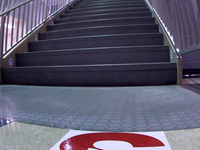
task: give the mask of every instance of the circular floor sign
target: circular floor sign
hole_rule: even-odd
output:
[[[54,146],[55,149],[52,148],[51,150],[171,150],[171,149],[167,142],[167,144],[166,145],[166,141],[168,140],[164,141],[162,136],[161,140],[152,136],[138,133],[112,133],[98,132],[96,133],[92,133],[78,134],[74,134],[74,136],[70,136],[65,140],[61,139],[61,140],[58,144]]]

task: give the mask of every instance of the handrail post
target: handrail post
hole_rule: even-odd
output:
[[[4,28],[5,24],[6,17],[4,14],[1,19],[1,27],[0,32],[1,30],[0,35],[0,60],[4,59],[3,58],[3,54],[4,44],[4,32],[5,26]]]
[[[46,0],[45,3],[45,7],[44,11],[45,11],[44,15],[45,21],[46,23],[48,16],[48,6],[49,8],[48,4],[48,0]]]
[[[179,57],[177,61],[177,83],[178,85],[182,85],[183,79],[183,75],[182,62],[182,57]]]

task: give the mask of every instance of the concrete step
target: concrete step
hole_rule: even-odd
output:
[[[63,38],[59,39],[45,40],[34,42],[29,42],[29,51],[37,51],[56,50],[65,49],[84,48],[104,47],[127,46],[136,46],[155,45],[162,45],[163,43],[163,35],[158,33],[149,33],[147,34],[119,34],[107,35],[87,36],[79,37]]]
[[[176,63],[143,63],[141,64],[115,64],[93,65],[82,65],[56,66],[26,67],[4,68],[2,69],[2,73],[3,83],[6,84],[32,85],[58,86],[125,86],[148,85],[157,85],[176,84]]]
[[[169,48],[166,46],[126,46],[122,47],[106,47],[92,48],[78,49],[62,50],[50,51],[36,52],[18,53],[16,56],[17,62],[17,66],[46,66],[67,65],[75,65],[96,64],[110,64],[131,63],[139,63],[160,62],[169,62]]]
[[[128,25],[124,25],[106,26],[102,26],[83,28],[77,28],[62,30],[51,31],[42,33],[39,33],[39,39],[42,40],[52,39],[59,38],[64,38],[80,36],[89,36],[96,35],[115,34],[119,34],[138,33],[158,33],[158,25],[137,25],[132,24]]]
[[[115,9],[115,8],[110,9],[106,9],[96,10],[90,11],[90,10],[79,12],[73,11],[73,9],[71,9],[66,12],[66,16],[70,16],[71,18],[71,16],[75,17],[87,15],[92,15],[106,13],[113,13],[128,12],[138,12],[149,11],[149,8],[145,7],[133,8],[129,8],[128,7],[124,8]]]
[[[88,20],[80,21],[75,21],[67,23],[61,23],[47,26],[47,30],[49,31],[58,30],[66,29],[81,28],[87,27],[100,26],[119,25],[136,24],[155,24],[155,19],[150,17],[139,17],[141,18],[135,17],[124,17],[122,18],[103,19]]]
[[[66,14],[60,16],[62,17],[54,20],[55,23],[61,23],[65,22],[78,21],[90,20],[101,19],[105,19],[118,18],[130,16],[133,17],[150,17],[152,16],[151,12],[147,11],[145,13],[145,11],[143,12],[128,12],[112,13],[105,13],[92,15],[76,16],[71,16],[71,17]]]

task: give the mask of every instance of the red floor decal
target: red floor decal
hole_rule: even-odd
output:
[[[55,145],[51,150],[138,150],[136,149],[144,150],[144,149],[148,150],[152,150],[156,149],[161,150],[171,150],[171,149],[165,137],[163,132],[153,132],[150,133],[146,132],[145,134],[139,133],[106,133],[98,132],[92,133],[94,132],[78,131],[72,130]],[[152,134],[153,136],[148,135],[148,134]],[[157,133],[157,137],[155,137],[156,133]]]

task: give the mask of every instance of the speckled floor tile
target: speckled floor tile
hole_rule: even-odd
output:
[[[0,146],[1,150],[48,150],[54,146],[64,135],[66,135],[69,130],[67,129],[62,129],[47,127],[38,126],[34,125],[19,123],[15,122],[8,125],[6,125],[2,127],[0,127]],[[165,134],[168,141],[172,149],[173,150],[199,150],[200,148],[200,128],[196,128],[198,129],[179,130],[173,131],[165,131]]]
[[[3,150],[48,150],[59,140],[69,131],[66,129],[61,129],[46,127],[39,126],[27,124],[19,123],[17,123],[16,122],[2,127],[0,127],[0,149]]]
[[[173,150],[200,150],[200,128],[196,129],[181,130],[171,131],[166,131],[165,133],[169,143],[172,149]]]

